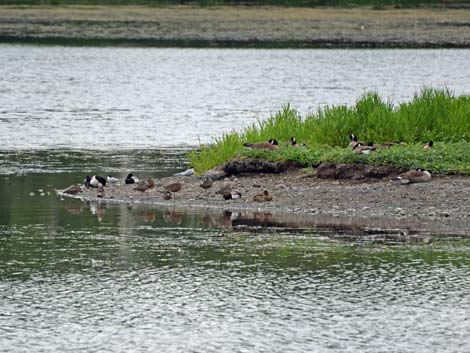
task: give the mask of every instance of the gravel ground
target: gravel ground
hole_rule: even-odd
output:
[[[0,6],[0,40],[12,42],[19,41],[35,41],[48,43],[56,40],[63,44],[84,42],[108,45],[118,44],[129,45],[184,46],[224,46],[247,47],[253,46],[280,47],[470,47],[470,8],[454,9],[397,9],[375,10],[368,8],[293,8],[271,7],[210,7],[206,8],[186,6],[153,7],[137,6],[7,6]]]
[[[410,232],[418,231],[436,234],[470,234],[470,223],[468,219],[470,208],[468,197],[470,193],[470,179],[456,176],[436,177],[427,183],[402,185],[396,180],[364,181],[351,181],[321,180],[312,176],[296,171],[276,175],[272,174],[227,178],[221,181],[215,181],[211,189],[205,190],[200,187],[200,177],[170,177],[156,180],[156,188],[144,192],[136,191],[132,185],[118,185],[106,187],[104,197],[100,198],[101,202],[126,202],[163,207],[176,207],[180,209],[194,209],[217,213],[226,210],[242,212],[254,212],[258,214],[276,215],[284,223],[297,223],[297,227],[328,224],[396,229],[406,229]],[[164,186],[177,181],[182,184],[182,189],[176,195],[176,200],[164,201],[163,194]],[[224,201],[223,196],[215,192],[228,185],[242,193],[241,199]],[[267,190],[274,196],[272,202],[253,202],[253,196]],[[85,200],[97,200],[97,189],[86,189],[76,196]]]

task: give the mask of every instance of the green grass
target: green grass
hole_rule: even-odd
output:
[[[442,0],[242,0],[181,0],[0,0],[0,5],[95,5],[154,5],[158,6],[173,5],[181,5],[194,4],[202,6],[227,5],[256,5],[261,6],[265,5],[284,6],[308,7],[325,6],[352,7],[361,6],[371,6],[377,9],[381,9],[386,6],[401,7],[413,7],[442,4]]]
[[[359,162],[380,165],[393,165],[405,168],[422,167],[441,174],[470,174],[470,106],[470,96],[455,96],[447,90],[440,90],[425,88],[410,101],[395,106],[389,102],[385,102],[375,93],[369,93],[360,98],[354,106],[341,105],[322,108],[303,119],[297,111],[288,105],[275,115],[246,128],[244,132],[236,132],[224,135],[212,145],[201,146],[200,151],[190,153],[190,161],[198,173],[208,170],[236,156],[241,156],[274,160],[290,160],[299,162],[307,166],[315,166],[322,162]],[[407,142],[410,146],[380,150],[370,155],[355,154],[347,148],[351,131],[364,141],[372,141],[376,143],[395,141]],[[243,143],[250,142],[266,141],[272,137],[282,142],[279,151],[253,151],[243,147]],[[298,142],[306,143],[306,148],[289,148],[285,146],[291,135],[295,136]],[[430,150],[423,150],[421,144],[430,140],[435,141],[435,147]]]

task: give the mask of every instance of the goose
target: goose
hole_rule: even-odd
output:
[[[362,145],[363,146],[367,144],[361,141],[358,141],[356,134],[350,133],[349,137],[350,139],[349,147],[353,148],[358,145]]]
[[[401,174],[396,178],[400,180],[401,184],[420,183],[425,182],[429,182],[431,179],[431,175],[427,170],[417,169],[415,170],[411,170],[407,172]]]
[[[369,154],[377,148],[368,145],[366,146],[359,143],[352,148],[352,149],[354,153],[360,153],[368,155]]]
[[[430,141],[426,143],[423,145],[423,149],[429,149],[433,147],[433,143],[434,144],[432,140],[430,140]]]
[[[94,176],[87,176],[85,179],[85,186],[88,188],[92,187],[93,188],[97,188],[101,186],[103,187],[106,186],[106,179],[102,177],[97,175],[92,175]]]
[[[276,150],[279,148],[277,140],[273,139],[271,139],[267,142],[251,143],[246,143],[242,145],[244,146],[253,149],[261,149],[272,150]]]

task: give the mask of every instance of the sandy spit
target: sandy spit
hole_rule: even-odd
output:
[[[406,229],[411,232],[416,231],[438,234],[470,235],[470,203],[467,198],[470,193],[470,178],[453,176],[435,177],[428,183],[401,185],[397,180],[359,181],[322,180],[298,171],[294,171],[276,175],[270,174],[228,178],[216,182],[207,191],[200,187],[201,179],[195,176],[187,177],[169,177],[156,180],[156,188],[142,192],[135,190],[133,185],[114,185],[106,187],[104,197],[97,199],[97,189],[86,189],[75,197],[90,201],[131,203],[153,207],[168,207],[217,213],[228,211],[253,212],[279,216],[307,227],[325,223],[353,226]],[[164,200],[164,186],[174,182],[180,182],[183,188],[177,193],[175,200]],[[217,191],[225,186],[230,186],[242,193],[240,199],[226,201]],[[274,198],[269,202],[254,202],[253,197],[267,189]]]

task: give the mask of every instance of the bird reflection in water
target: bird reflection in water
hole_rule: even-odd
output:
[[[163,217],[164,221],[168,224],[170,223],[176,225],[181,225],[183,220],[183,215],[181,212],[173,210],[169,210],[165,212],[164,211]]]
[[[156,212],[151,210],[147,210],[149,211],[142,211],[136,214],[136,218],[146,223],[153,223],[156,219]]]
[[[100,222],[101,223],[106,212],[106,210],[105,206],[100,203],[101,202],[90,201],[89,205],[91,214],[95,215],[97,218],[98,222]]]

